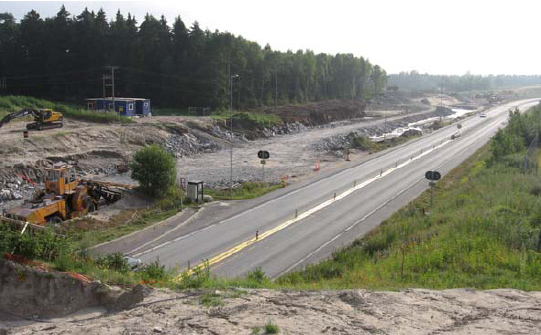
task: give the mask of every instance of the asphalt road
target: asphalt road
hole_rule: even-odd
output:
[[[162,264],[172,267],[177,266],[181,269],[198,264],[207,259],[211,266],[211,272],[220,276],[231,277],[242,275],[260,266],[270,278],[317,261],[328,256],[336,249],[367,233],[401,207],[423,192],[428,186],[428,181],[424,179],[424,173],[429,170],[438,170],[444,175],[462,162],[487,142],[506,121],[509,108],[517,106],[523,110],[536,104],[538,100],[523,100],[492,109],[486,118],[475,116],[462,121],[459,138],[451,140],[451,136],[459,131],[455,125],[447,127],[400,146],[390,149],[374,158],[321,179],[316,179],[311,183],[221,221],[147,250],[142,250],[134,255],[149,263],[158,258]],[[259,232],[257,241],[255,231]]]

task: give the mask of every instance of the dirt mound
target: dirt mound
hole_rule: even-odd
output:
[[[276,109],[268,107],[264,112],[273,113],[281,117],[284,122],[289,123],[299,122],[307,126],[315,126],[348,119],[359,118],[365,116],[364,112],[366,105],[365,100],[331,100],[300,105],[281,106]]]
[[[0,259],[0,318],[13,319],[56,317],[67,315],[86,307],[101,306],[110,311],[121,310],[143,300],[144,292],[144,287],[140,285],[129,291],[107,286],[97,281],[91,281],[83,276],[77,274],[63,273],[48,270],[43,267],[32,267],[19,264],[11,261]]]

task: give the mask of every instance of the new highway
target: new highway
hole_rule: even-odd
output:
[[[485,144],[507,120],[509,109],[517,107],[524,110],[537,104],[539,100],[524,100],[496,107],[486,112],[487,117],[473,116],[459,122],[461,130],[454,124],[394,148],[389,149],[355,166],[347,168],[322,178],[316,178],[303,186],[208,226],[146,250],[139,250],[134,256],[141,258],[144,262],[150,262],[158,258],[162,264],[183,269],[207,261],[213,274],[229,277],[241,275],[260,267],[268,276],[273,277],[318,261],[331,255],[333,251],[364,235],[428,188],[428,181],[424,177],[426,171],[436,170],[444,175],[457,166]]]

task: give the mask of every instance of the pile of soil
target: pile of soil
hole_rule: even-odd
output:
[[[365,116],[366,101],[362,100],[330,100],[328,101],[316,102],[307,104],[299,105],[280,106],[275,109],[271,107],[265,109],[265,113],[272,113],[281,117],[284,122],[289,123],[299,122],[306,126],[315,126],[348,119],[360,118]]]

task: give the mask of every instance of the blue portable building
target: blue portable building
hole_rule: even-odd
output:
[[[115,111],[121,115],[130,117],[133,116],[151,116],[151,110],[150,99],[138,98],[114,98],[114,107],[113,105],[113,97],[108,97],[104,98],[95,98],[85,99],[88,110],[99,111]]]

